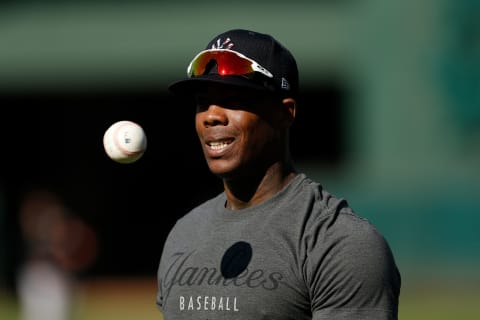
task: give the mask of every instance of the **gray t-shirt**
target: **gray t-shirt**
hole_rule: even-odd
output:
[[[257,205],[245,209],[232,211],[225,208],[226,196],[222,193],[202,204],[177,221],[165,243],[158,270],[158,288],[157,303],[165,320],[190,319],[201,320],[227,319],[231,320],[284,319],[300,320],[305,319],[397,319],[400,288],[400,276],[389,246],[383,236],[367,220],[356,215],[348,206],[346,201],[333,196],[303,174],[299,174],[281,191],[271,198]]]

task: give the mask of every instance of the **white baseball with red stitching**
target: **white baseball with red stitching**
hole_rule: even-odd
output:
[[[124,121],[119,121],[111,125],[106,131],[103,138],[104,149],[109,158],[119,163],[132,163],[141,158],[145,151],[147,146],[147,141],[145,133],[142,127],[133,121],[123,120]]]

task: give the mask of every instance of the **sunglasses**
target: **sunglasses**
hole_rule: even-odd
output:
[[[219,74],[223,76],[226,75],[230,75],[250,77],[256,72],[260,73],[272,79],[273,75],[265,68],[253,60],[238,52],[226,49],[209,49],[199,52],[193,59],[188,66],[187,73],[189,77],[193,77],[203,75],[208,65],[212,60],[216,61]]]

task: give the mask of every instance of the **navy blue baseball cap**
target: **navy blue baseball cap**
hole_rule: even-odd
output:
[[[216,36],[209,42],[205,49],[196,55],[187,68],[187,78],[174,82],[168,87],[171,92],[178,95],[189,96],[202,89],[207,84],[214,83],[242,87],[274,93],[284,97],[294,97],[298,94],[299,82],[297,63],[291,52],[271,35],[243,29],[232,29]]]

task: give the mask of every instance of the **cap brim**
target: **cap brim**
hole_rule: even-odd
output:
[[[176,95],[189,96],[194,95],[196,92],[204,90],[206,86],[213,84],[228,86],[232,86],[262,91],[270,91],[268,88],[260,84],[245,78],[236,76],[221,76],[217,74],[209,74],[211,75],[198,76],[194,78],[189,78],[177,81],[169,85],[168,89]]]

